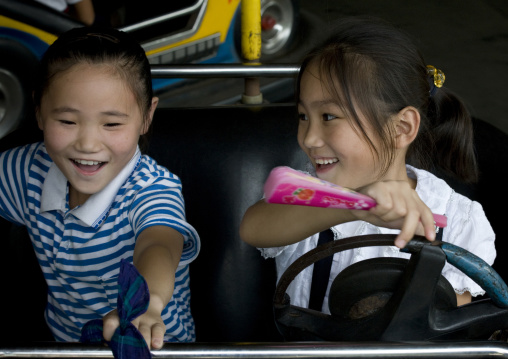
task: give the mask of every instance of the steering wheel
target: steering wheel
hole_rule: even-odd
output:
[[[494,269],[478,257],[459,247],[440,241],[429,242],[423,237],[415,236],[402,251],[411,253],[410,259],[392,258],[377,258],[365,260],[351,265],[337,275],[332,284],[329,295],[329,315],[309,309],[291,305],[291,299],[286,292],[289,285],[302,270],[321,259],[342,251],[355,248],[373,246],[393,246],[396,235],[366,235],[348,238],[324,244],[305,254],[288,267],[281,277],[276,288],[273,305],[276,324],[284,339],[290,341],[312,341],[316,340],[335,341],[419,341],[432,340],[487,339],[496,330],[508,328],[508,287]],[[484,289],[489,298],[480,300],[458,307],[455,293],[451,285],[441,274],[446,260],[467,275]]]

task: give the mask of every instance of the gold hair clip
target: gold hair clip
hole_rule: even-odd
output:
[[[427,65],[427,71],[428,75],[432,75],[434,80],[434,85],[440,89],[443,85],[445,81],[445,75],[442,71],[431,65]]]

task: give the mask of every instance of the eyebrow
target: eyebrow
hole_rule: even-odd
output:
[[[331,105],[339,106],[339,104],[334,100],[330,98],[331,99],[327,99],[318,101],[314,101],[310,103],[310,106],[313,107],[319,107],[328,105],[332,104]],[[303,106],[303,103],[300,98],[298,101],[298,104],[302,104]]]
[[[79,112],[78,110],[70,107],[65,106],[61,107],[53,108],[51,112],[55,114],[68,113],[75,113]]]
[[[101,113],[108,116],[122,117],[125,118],[129,117],[129,115],[118,111],[111,110],[109,111],[105,111]]]
[[[71,107],[63,106],[64,107],[59,107],[52,110],[52,113],[56,114],[69,113],[79,113],[80,111],[76,109]],[[108,116],[120,117],[125,118],[130,117],[126,114],[118,111],[113,110],[109,110],[107,111],[103,111],[101,114]]]

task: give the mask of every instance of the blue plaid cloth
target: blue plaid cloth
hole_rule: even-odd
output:
[[[151,358],[152,356],[148,346],[141,334],[131,322],[133,320],[147,310],[149,302],[149,292],[146,282],[133,265],[122,258],[121,263],[118,285],[118,297],[117,308],[120,324],[116,330],[111,340],[107,343],[112,350],[114,357],[118,359],[138,358],[145,359]],[[86,343],[104,343],[103,334],[103,319],[96,319],[86,323],[81,332],[81,342]]]

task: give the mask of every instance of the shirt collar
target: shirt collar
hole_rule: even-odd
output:
[[[41,212],[56,210],[66,211],[67,207],[67,179],[54,163],[51,163],[50,167],[43,184],[41,198]]]
[[[118,191],[125,182],[137,165],[141,156],[139,148],[137,148],[135,154],[127,164],[111,182],[100,191],[90,196],[84,204],[72,210],[72,214],[87,225],[95,228],[99,226],[105,218]],[[55,164],[52,163],[49,170],[43,185],[41,197],[41,212],[53,210],[59,210],[66,212],[68,208],[67,193],[68,189],[67,179]]]

